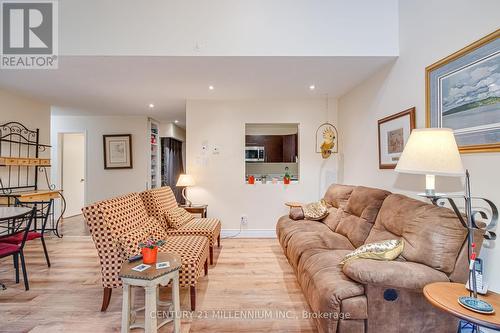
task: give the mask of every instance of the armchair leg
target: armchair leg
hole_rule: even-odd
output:
[[[220,247],[220,243],[221,237],[219,233],[217,240],[218,246],[219,249]]]
[[[196,287],[194,286],[190,286],[190,295],[191,311],[195,311],[196,307]]]
[[[208,274],[208,257],[207,260],[205,262],[204,267],[204,271],[206,277]]]
[[[102,312],[106,311],[109,305],[111,297],[112,292],[112,288],[104,288],[103,293],[103,299],[102,303],[101,312]]]
[[[41,240],[44,252],[45,257],[47,264],[48,267],[51,267],[51,265],[48,254],[47,248],[45,242],[44,238],[42,235]]]
[[[210,246],[209,248],[210,264],[213,265],[214,263],[214,258],[213,260],[214,252],[213,246]]]

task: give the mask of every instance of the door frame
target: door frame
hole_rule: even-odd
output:
[[[88,134],[86,129],[81,131],[58,131],[57,136],[57,159],[58,159],[56,176],[57,174],[57,183],[64,196],[63,179],[63,156],[64,134],[82,134],[84,138],[84,194],[83,192],[84,200],[84,205],[88,204],[87,203],[87,175],[87,168],[88,146]]]

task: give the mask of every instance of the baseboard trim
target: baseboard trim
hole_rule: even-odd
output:
[[[276,238],[276,231],[273,229],[241,229],[241,233],[239,229],[221,229],[221,237],[224,238]]]

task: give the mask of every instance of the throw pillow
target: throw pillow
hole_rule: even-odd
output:
[[[149,238],[148,232],[144,229],[140,228],[131,230],[127,233],[121,234],[118,235],[118,242],[124,257],[123,259],[125,260],[140,253],[139,243],[143,242]]]
[[[307,204],[291,203],[286,203],[284,204],[290,207],[289,217],[294,220],[300,220],[305,219],[315,221],[320,221],[327,217],[329,213],[327,205],[325,201],[321,200],[322,201]]]
[[[397,258],[403,251],[404,247],[404,242],[400,239],[396,240],[387,240],[379,242],[367,244],[361,246],[352,252],[346,255],[340,263],[341,264],[345,264],[347,261],[355,259],[362,258],[380,260],[393,260]]]
[[[322,199],[321,201],[313,203],[308,204],[302,207],[304,214],[305,218],[309,220],[318,221],[323,220],[329,213],[326,203]]]
[[[194,218],[193,215],[186,211],[184,208],[180,207],[176,207],[174,208],[168,209],[165,213],[166,218],[170,227],[176,229],[180,228],[181,227]]]

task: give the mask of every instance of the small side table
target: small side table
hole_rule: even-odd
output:
[[[492,305],[495,310],[495,314],[483,314],[472,311],[465,308],[458,303],[458,298],[461,296],[469,296],[469,291],[465,288],[465,284],[445,282],[439,282],[426,285],[423,290],[423,293],[426,298],[432,305],[461,319],[473,324],[473,332],[477,332],[477,326],[499,330],[500,328],[500,294],[490,291],[485,295],[478,295],[478,298],[486,301]]]
[[[207,216],[207,209],[208,205],[190,205],[192,206],[181,205],[180,207],[184,208],[187,211],[194,214],[200,214],[202,218],[206,218]]]
[[[157,262],[170,262],[170,267],[162,269],[156,269],[156,264],[142,272],[133,271],[132,268],[142,263],[142,261],[128,262],[123,263],[120,273],[123,285],[122,323],[121,328],[121,333],[128,333],[133,328],[144,328],[144,333],[150,333],[157,332],[158,329],[167,323],[173,321],[174,323],[174,333],[180,333],[180,307],[179,284],[179,270],[181,266],[181,257],[175,254],[165,253],[158,253]],[[172,294],[173,312],[172,317],[166,319],[158,325],[157,318],[157,305],[171,305],[168,303],[159,302],[159,286],[166,286],[172,279]],[[132,295],[131,290],[133,286],[143,287],[145,290],[145,308],[133,309]],[[144,317],[144,325],[136,324],[131,319],[132,313],[143,309],[145,310]]]

